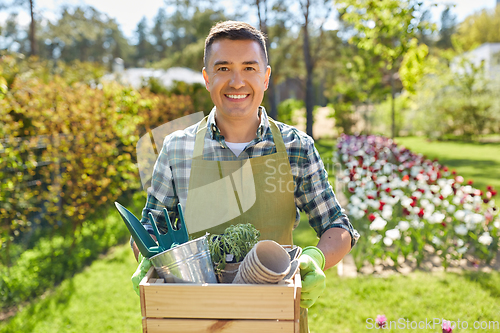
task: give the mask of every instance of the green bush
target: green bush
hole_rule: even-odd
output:
[[[281,102],[278,106],[278,121],[291,125],[297,125],[297,118],[300,114],[305,112],[305,105],[303,100],[288,99]]]

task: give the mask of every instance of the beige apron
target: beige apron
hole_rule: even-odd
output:
[[[282,245],[293,245],[292,231],[296,216],[296,208],[294,198],[294,182],[285,146],[280,132],[274,121],[269,117],[269,121],[277,152],[272,154],[243,160],[231,161],[223,161],[203,160],[204,141],[207,129],[207,116],[201,122],[197,130],[193,155],[185,213],[185,221],[189,234],[194,237],[203,236],[206,232],[220,234],[230,225],[245,223],[252,223],[261,233],[260,240],[271,239]],[[301,308],[301,332],[307,332],[307,310]]]

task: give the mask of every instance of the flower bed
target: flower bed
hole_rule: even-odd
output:
[[[338,179],[345,185],[345,192],[349,200],[347,210],[353,224],[362,236],[352,251],[358,271],[366,261],[374,265],[376,258],[389,259],[397,266],[399,257],[416,260],[417,267],[430,253],[425,249],[430,249],[441,258],[441,262],[445,269],[449,266],[451,261],[461,259],[466,255],[489,264],[498,251],[500,220],[499,212],[494,199],[497,193],[490,185],[485,193],[473,187],[471,181],[464,183],[463,177],[441,165],[394,143],[391,139],[378,136],[352,136],[342,135],[338,140],[336,157],[343,167]]]

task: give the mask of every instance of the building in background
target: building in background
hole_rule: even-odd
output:
[[[188,68],[176,67],[169,68],[168,70],[148,68],[131,68],[125,69],[122,60],[118,58],[113,60],[113,72],[102,77],[103,81],[117,81],[123,84],[129,85],[137,89],[147,85],[150,78],[154,78],[165,87],[168,88],[172,86],[175,81],[184,82],[190,84],[199,83],[204,85],[205,83],[201,72],[197,72]]]
[[[452,71],[459,73],[465,70],[467,70],[467,66],[463,65],[464,60],[469,62],[476,67],[483,66],[485,74],[492,79],[500,79],[500,43],[485,43],[475,49],[455,58],[452,63]]]

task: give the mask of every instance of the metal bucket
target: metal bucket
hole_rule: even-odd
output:
[[[168,283],[217,283],[209,250],[206,236],[204,236],[182,244],[178,246],[160,253],[148,259],[153,263],[159,277],[164,279]]]

